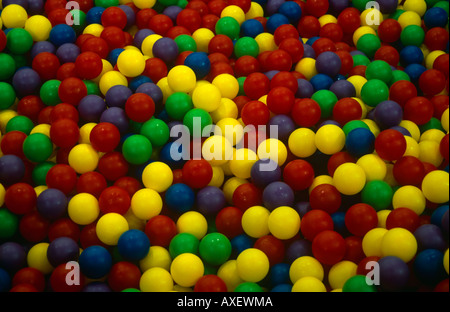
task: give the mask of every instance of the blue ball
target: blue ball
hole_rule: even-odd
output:
[[[197,79],[202,79],[208,75],[210,71],[211,67],[211,63],[209,59],[207,54],[203,52],[193,52],[187,56],[184,62],[184,65],[189,67],[190,68],[195,72]]]
[[[302,12],[301,8],[299,4],[293,1],[286,1],[279,7],[278,12],[279,13],[287,17],[290,21],[292,23],[298,22],[301,18]]]
[[[427,11],[424,16],[424,20],[425,26],[429,29],[436,27],[442,27],[442,28],[446,26],[448,22],[448,15],[446,11],[443,8],[439,7],[434,7],[427,10]]]
[[[430,221],[431,223],[440,227],[442,223],[442,218],[444,215],[449,209],[449,205],[444,205],[440,206],[436,209],[432,213]]]
[[[108,61],[112,64],[110,65],[115,66],[117,64],[117,60],[121,52],[125,51],[126,50],[121,48],[117,48],[112,50],[111,50],[108,56]]]
[[[195,192],[187,185],[183,183],[178,183],[173,185],[168,188],[165,194],[165,200],[168,208],[175,212],[179,213],[183,213],[188,211],[192,209],[194,205],[195,201]]]
[[[290,293],[292,290],[292,285],[290,284],[280,284],[271,289],[271,292],[277,292],[286,293]]]
[[[289,273],[290,269],[290,265],[286,263],[279,263],[274,265],[271,269],[270,274],[270,280],[272,287],[283,284],[288,284],[290,281],[290,277]]]
[[[117,244],[119,254],[125,259],[128,260],[135,261],[143,259],[148,253],[150,248],[150,241],[146,234],[142,231],[136,229],[132,229],[123,233],[120,237]]]
[[[168,165],[174,169],[178,169],[182,168],[185,163],[188,156],[187,151],[184,145],[177,141],[167,143],[161,150],[160,153],[160,160]]]
[[[11,278],[7,271],[1,268],[0,269],[0,292],[8,292],[11,286]]]
[[[373,153],[374,149],[375,137],[373,133],[369,129],[363,128],[356,128],[349,132],[347,136],[345,145],[348,152],[353,156],[358,158],[364,155]]]
[[[150,78],[144,75],[140,75],[140,76],[135,77],[131,80],[129,84],[129,88],[134,92],[143,84],[146,83],[151,83],[152,81]]]
[[[243,36],[255,38],[255,37],[264,32],[264,28],[262,24],[258,20],[254,19],[249,19],[245,21],[244,21],[241,26],[241,31],[243,35]]]
[[[282,14],[276,13],[269,17],[268,22],[267,20],[266,28],[270,33],[274,34],[276,30],[278,27],[286,24],[290,24],[290,22],[288,18]]]
[[[348,232],[345,223],[345,212],[336,212],[331,215],[333,222],[335,232],[336,231],[342,235]]]
[[[244,234],[242,234],[235,237],[231,240],[231,243],[233,251],[237,254],[239,254],[243,251],[249,248],[252,248],[254,244],[253,240],[248,236]]]
[[[425,284],[432,286],[436,285],[438,283],[447,277],[443,264],[443,260],[444,254],[440,251],[436,249],[426,249],[417,254],[413,264],[414,272],[418,280]]]
[[[86,13],[86,21],[87,25],[92,24],[101,24],[101,17],[103,13],[105,10],[105,8],[97,6],[92,8]]]
[[[423,72],[425,72],[427,69],[423,65],[419,64],[411,64],[407,66],[406,66],[404,70],[404,71],[410,78],[411,82],[415,83],[418,82],[419,79]]]
[[[97,245],[92,245],[83,250],[79,257],[79,263],[81,272],[88,278],[94,279],[98,279],[106,276],[109,272],[112,266],[112,259],[111,255],[107,249],[101,246]]]
[[[310,81],[310,82],[314,88],[315,91],[324,90],[329,90],[334,81],[333,80],[331,77],[325,74],[321,74],[319,73],[311,78]]]
[[[76,34],[75,30],[70,26],[66,24],[59,24],[55,26],[54,26],[50,32],[49,38],[50,42],[59,47],[60,46],[66,43],[75,43],[77,37]]]
[[[411,64],[422,64],[424,57],[422,50],[419,47],[410,45],[411,46],[405,46],[400,52],[400,61],[401,65],[405,67]]]

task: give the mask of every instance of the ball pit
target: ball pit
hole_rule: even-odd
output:
[[[79,8],[67,10],[65,1],[3,1],[0,5],[0,292],[181,292],[399,292],[448,291],[448,174],[449,88],[448,1],[426,0],[378,0],[379,9],[366,8],[367,0],[311,0],[193,0],[79,0]],[[80,285],[68,285],[65,278],[70,271],[64,264],[73,261],[80,265]],[[377,262],[380,285],[367,284],[368,261]]]

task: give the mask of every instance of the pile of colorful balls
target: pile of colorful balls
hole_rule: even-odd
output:
[[[0,292],[390,292],[449,291],[449,1],[432,0],[157,0],[2,0],[0,10]]]

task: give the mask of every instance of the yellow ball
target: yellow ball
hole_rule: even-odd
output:
[[[101,242],[107,245],[113,246],[117,245],[119,239],[121,235],[125,232],[129,230],[129,226],[127,221],[124,216],[117,213],[108,213],[99,218],[96,227],[96,233]]]
[[[420,139],[421,132],[419,128],[414,122],[407,120],[402,120],[399,125],[400,126],[408,130],[411,135],[412,138],[418,142]]]
[[[263,236],[268,235],[270,231],[268,222],[270,214],[271,214],[269,210],[264,207],[260,206],[254,206],[247,209],[244,213],[241,221],[242,227],[245,233],[249,236],[255,238],[259,238]]]
[[[237,119],[233,118],[224,118],[217,122],[215,130],[215,134],[223,136],[234,146],[240,143],[244,136],[244,128],[241,123]]]
[[[345,195],[355,195],[362,191],[366,183],[366,176],[365,172],[362,167],[356,164],[352,163],[344,163],[338,167],[335,171],[333,178],[333,185],[337,188],[339,192]]]
[[[422,182],[422,191],[426,199],[434,203],[441,204],[445,203],[449,201],[449,173],[445,171],[441,170],[434,170],[427,174],[424,178]]]
[[[380,132],[380,130],[378,126],[375,121],[374,121],[370,119],[363,119],[362,121],[368,126],[370,130],[374,135],[376,138]]]
[[[179,233],[189,233],[193,235],[199,239],[202,239],[206,235],[208,228],[208,224],[206,218],[200,213],[196,211],[188,211],[179,217],[176,223],[177,229]]]
[[[444,132],[438,129],[429,129],[422,133],[421,138],[420,136],[420,141],[424,141],[428,140],[438,142],[436,143],[440,143],[445,134]]]
[[[3,185],[0,182],[0,207],[2,207],[4,203],[5,195],[6,191]]]
[[[87,172],[94,171],[97,167],[99,160],[99,155],[97,151],[89,144],[79,144],[73,147],[69,153],[68,158],[69,165],[79,174],[82,174]]]
[[[413,11],[407,11],[403,13],[398,17],[398,21],[403,29],[408,26],[412,25],[421,26],[422,21],[421,16],[417,13]]]
[[[225,195],[226,201],[227,199],[228,204],[232,205],[233,203],[232,197],[233,197],[234,192],[239,186],[248,182],[247,180],[235,177],[232,177],[225,182],[223,186],[223,191]]]
[[[160,35],[156,34],[153,34],[148,36],[142,41],[141,48],[142,53],[144,56],[153,57],[154,57],[153,52],[153,47],[156,41],[157,41],[162,38],[164,38]]]
[[[236,260],[237,270],[240,278],[247,282],[252,282],[257,283],[264,279],[268,273],[270,265],[269,260],[266,254],[262,251],[258,249],[254,248],[248,248],[241,252],[238,256]]]
[[[289,138],[288,143],[289,149],[291,153],[300,158],[306,158],[312,156],[316,152],[317,148],[315,144],[315,132],[308,128],[300,128],[292,132]]]
[[[435,51],[431,51],[426,57],[425,60],[425,64],[427,69],[433,69],[433,65],[435,60],[440,56],[444,54],[445,54],[445,52],[441,50],[433,50]]]
[[[90,139],[90,134],[92,130],[97,124],[98,123],[87,123],[80,127],[80,137],[78,143],[81,144],[91,144]]]
[[[82,225],[87,225],[93,223],[98,217],[100,213],[99,203],[96,197],[88,193],[79,193],[71,198],[68,204],[68,214],[70,219],[77,224]]]
[[[99,87],[102,94],[105,95],[110,88],[117,85],[122,85],[128,87],[128,81],[126,77],[121,73],[118,71],[109,71],[102,75],[99,82]]]
[[[175,92],[170,88],[168,81],[168,79],[167,77],[163,77],[157,82],[157,86],[159,87],[163,94],[163,102],[165,103],[170,95],[171,95]]]
[[[447,108],[443,113],[441,117],[441,124],[444,130],[448,133],[449,131],[449,108]]]
[[[92,81],[98,84],[99,83],[101,78],[106,72],[113,71],[114,69],[111,63],[108,61],[104,59],[102,59],[102,65],[103,63],[102,70],[102,71],[96,78],[92,79]]]
[[[154,267],[147,270],[143,273],[140,279],[139,287],[142,292],[167,292],[172,291],[174,285],[172,277],[170,273],[166,270],[162,268],[158,267]]]
[[[251,2],[251,5],[249,11],[248,10],[245,16],[246,19],[253,19],[257,17],[263,17],[264,15],[264,10],[260,4],[256,2]]]
[[[364,171],[366,175],[367,181],[379,180],[383,180],[386,176],[387,172],[387,168],[386,164],[378,155],[372,154],[366,154],[357,160],[356,164],[360,166]]]
[[[213,176],[208,186],[213,186],[221,188],[223,184],[225,179],[225,175],[223,170],[222,167],[218,166],[214,166],[212,167],[213,171]]]
[[[208,47],[210,40],[216,35],[210,29],[204,28],[198,28],[192,35],[192,37],[196,43],[197,47],[197,52],[203,52],[208,53]]]
[[[92,35],[96,37],[100,37],[105,27],[100,24],[93,23],[86,26],[83,31],[83,34],[88,34]]]
[[[199,279],[204,275],[204,266],[202,261],[197,255],[190,253],[183,253],[175,258],[172,262],[170,272],[175,283],[183,287],[190,287],[194,286]]]
[[[412,11],[416,13],[421,17],[424,15],[427,9],[427,4],[425,0],[406,0],[403,5],[403,9],[407,11]]]
[[[301,256],[292,263],[290,267],[289,274],[291,282],[294,284],[301,278],[309,276],[314,277],[322,281],[324,277],[324,270],[322,264],[316,259],[311,256]]]
[[[251,177],[251,170],[254,164],[258,159],[258,155],[253,151],[246,148],[242,148],[237,150],[232,160],[229,161],[230,169],[234,176],[239,177],[237,178],[247,179]]]
[[[167,81],[170,88],[172,90],[175,92],[183,92],[187,93],[193,91],[196,86],[196,76],[194,71],[190,68],[184,65],[176,66],[170,70],[167,77]]]
[[[47,251],[50,243],[43,242],[35,245],[30,248],[27,254],[27,263],[29,267],[36,269],[46,275],[52,272],[54,268],[50,263],[47,257]]]
[[[8,28],[23,28],[28,18],[28,15],[25,9],[21,6],[17,4],[10,4],[3,8],[3,9],[1,13],[1,18],[5,27]]]
[[[366,256],[367,257],[374,256],[381,257],[383,256],[381,248],[381,243],[384,236],[387,232],[388,230],[384,228],[374,228],[366,233],[363,238],[362,243],[362,247],[363,251]]]
[[[357,98],[361,98],[361,90],[364,85],[367,81],[367,79],[359,75],[352,75],[354,76],[350,76],[347,80],[349,82],[355,87],[356,95]]]
[[[51,125],[47,124],[38,124],[40,125],[36,125],[31,131],[30,134],[37,133],[41,133],[49,137],[50,137],[50,131]],[[80,137],[81,135],[81,127],[80,129]]]
[[[444,254],[443,263],[445,270],[447,273],[448,275],[449,273],[449,250],[448,247]]]
[[[236,287],[240,284],[244,282],[240,277],[238,273],[237,266],[237,261],[235,260],[229,260],[220,266],[217,272],[217,276],[223,280],[227,287],[228,292],[233,292]]]
[[[212,84],[205,84],[194,88],[192,96],[192,101],[195,108],[199,108],[204,110],[208,112],[212,112],[216,110],[220,107],[221,103],[222,95],[219,88]]]
[[[369,9],[364,10],[361,14],[360,18],[362,27],[363,26],[367,26],[371,27],[376,30],[377,30],[379,25],[383,22],[383,14],[378,10],[373,8],[369,8]]]
[[[237,119],[239,114],[238,108],[236,104],[233,100],[223,97],[222,96],[221,103],[219,107],[219,108],[212,112],[210,114],[212,118],[214,123],[216,124],[221,120],[227,118]]]
[[[34,189],[36,193],[36,196],[38,196],[44,191],[48,189],[48,187],[44,185],[41,185],[34,188]]]
[[[235,77],[229,74],[224,73],[226,74],[222,74],[218,75],[213,79],[212,84],[219,88],[221,94],[223,98],[233,99],[238,95],[239,91],[239,83]]]
[[[268,225],[270,233],[277,238],[281,240],[286,240],[292,238],[299,233],[301,220],[300,216],[297,211],[290,207],[283,206],[275,209],[270,213],[268,220]]]
[[[415,214],[421,215],[425,209],[426,205],[426,199],[422,191],[418,188],[414,186],[410,185],[406,185],[401,187],[397,189],[393,196],[392,203],[394,209],[399,208],[408,208],[417,213]]]
[[[366,34],[371,34],[376,35],[376,32],[372,27],[368,26],[359,26],[361,27],[357,28],[353,34],[353,42],[355,46],[356,46],[359,39]]]
[[[387,210],[383,210],[377,211],[378,223],[378,227],[382,228],[386,228],[386,222],[387,218],[392,210]]]
[[[416,239],[412,233],[407,230],[403,228],[394,228],[387,231],[383,238],[381,242],[381,251],[383,256],[396,256],[402,259],[406,263],[412,260],[416,254],[418,245]]]
[[[39,41],[44,41],[48,39],[52,28],[52,24],[51,23],[45,16],[39,15],[34,15],[27,19],[24,26],[24,29],[28,31],[32,37],[34,41],[38,42]]]
[[[117,61],[117,65],[118,69],[124,76],[129,77],[136,77],[142,74],[145,69],[146,63],[144,57],[140,51],[129,49],[121,52],[118,57]]]
[[[257,42],[259,49],[260,53],[268,51],[273,51],[277,49],[278,48],[276,44],[275,45],[274,35],[269,33],[261,33],[255,37],[255,41]]]
[[[229,5],[222,10],[220,18],[227,17],[232,17],[237,20],[240,26],[245,20],[246,19],[244,11],[239,6],[235,5]]]
[[[172,185],[173,181],[173,173],[171,168],[166,164],[162,162],[152,162],[146,166],[142,174],[142,180],[145,187],[152,189],[159,193],[161,193],[165,191]]]
[[[131,208],[133,212],[136,217],[142,220],[148,220],[155,216],[159,215],[161,211],[163,206],[163,202],[161,197],[158,192],[152,189],[148,188],[138,190],[132,197],[131,202]]]
[[[307,80],[309,80],[314,76],[318,74],[316,67],[316,60],[313,58],[305,57],[300,60],[297,64],[295,68],[295,71],[299,72],[305,76]]]
[[[257,153],[259,159],[270,159],[277,163],[281,168],[286,161],[288,152],[286,147],[284,143],[279,140],[271,138],[263,141],[258,147]]]
[[[133,3],[137,8],[142,9],[146,9],[151,8],[155,5],[156,1],[157,0],[132,0]]]
[[[325,26],[325,25],[330,23],[337,24],[337,18],[334,16],[330,14],[326,14],[318,18],[319,22],[321,26],[321,27]]]
[[[294,284],[291,291],[294,292],[326,292],[326,288],[322,281],[314,277],[308,276],[300,279]]]
[[[328,175],[320,175],[316,177],[315,177],[312,184],[311,185],[308,190],[309,192],[310,194],[312,190],[319,185],[326,184],[334,185],[334,182],[332,177]]]
[[[344,131],[338,126],[333,124],[329,124],[321,127],[317,130],[315,137],[315,143],[318,150],[324,154],[328,155],[332,155],[340,151],[344,148],[346,139]]]
[[[413,156],[417,158],[419,158],[420,154],[420,151],[418,142],[411,137],[409,136],[404,136],[407,144],[405,152],[403,156]]]
[[[353,276],[355,276],[357,272],[357,267],[358,267],[356,263],[349,261],[346,260],[339,262],[332,266],[328,274],[328,280],[330,285],[332,289],[342,289],[346,281]]]
[[[1,131],[2,133],[6,133],[6,126],[10,119],[11,119],[16,116],[18,116],[18,114],[16,111],[9,109],[10,110],[6,110],[0,111],[0,121]]]
[[[202,146],[202,157],[206,160],[213,166],[220,166],[228,162],[232,158],[233,154],[233,148],[231,144],[228,139],[222,136],[214,135],[205,140]]]
[[[422,162],[426,162],[431,164],[435,166],[436,167],[440,167],[444,159],[441,153],[440,152],[440,143],[439,143],[435,141],[428,140],[424,140],[424,141],[419,142],[419,158]]]
[[[152,268],[156,267],[164,269],[168,271],[170,270],[170,265],[172,261],[169,251],[165,248],[161,246],[151,246],[148,253],[144,258],[139,261],[139,266],[142,272],[144,272]]]

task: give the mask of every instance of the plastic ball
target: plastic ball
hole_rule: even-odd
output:
[[[351,277],[347,280],[343,286],[342,291],[345,292],[377,292],[377,289],[375,285],[368,285],[366,281],[366,276],[362,275],[354,275],[356,276]]]
[[[203,238],[200,242],[199,247],[199,253],[201,258],[209,264],[214,265],[220,265],[224,263],[228,260],[231,255],[231,243],[227,237],[220,233],[210,233]]]
[[[407,230],[402,228],[394,228],[387,231],[383,237],[381,243],[381,251],[384,256],[396,256],[403,260],[404,262],[408,262],[413,259],[416,254],[417,250],[417,242],[413,234]]]
[[[129,226],[127,220],[121,215],[117,213],[107,213],[98,219],[96,227],[96,232],[99,239],[104,243],[111,246],[117,245],[120,237],[123,233],[129,230]]]
[[[430,285],[435,284],[440,281],[444,279],[446,273],[444,269],[443,262],[443,253],[436,249],[426,249],[426,250],[419,252],[414,260],[414,272],[419,280],[424,283]]]
[[[43,134],[39,133],[30,134],[23,142],[23,152],[25,157],[29,160],[33,162],[39,163],[45,161],[52,155],[53,151],[53,145],[49,137]]]
[[[425,175],[425,176],[422,182],[422,186],[421,188],[424,195],[428,200],[434,203],[442,204],[448,201],[447,183],[448,179],[448,172],[440,170],[435,170]]]
[[[330,270],[328,278],[331,286],[334,290],[338,289],[342,289],[346,281],[350,278],[356,275],[357,268],[356,264],[350,261],[346,261],[344,260],[334,265]]]
[[[52,241],[49,245],[47,251],[47,257],[50,263],[53,267],[57,267],[61,264],[65,264],[70,261],[74,261],[78,260],[79,254],[79,248],[77,244],[73,239],[66,237],[61,237]]]
[[[291,291],[294,292],[326,292],[326,288],[322,281],[314,277],[309,276],[305,276],[307,277],[300,278],[293,286]]]
[[[37,198],[36,207],[40,214],[46,218],[52,220],[56,220],[64,216],[67,211],[68,200],[65,194],[59,190],[55,189],[47,189],[40,194]]]
[[[289,239],[295,236],[299,232],[300,226],[300,217],[296,211],[292,208],[288,207],[278,207],[270,213],[268,220],[269,231],[276,237],[280,239]]]
[[[85,248],[81,253],[79,257],[80,270],[86,277],[94,279],[101,278],[108,274],[112,266],[112,258],[108,250],[101,246],[96,245]]]
[[[195,235],[199,239],[203,238],[207,232],[207,221],[203,215],[196,211],[189,211],[182,214],[179,218],[176,223],[179,233],[189,233]]]
[[[79,144],[70,150],[68,157],[68,161],[70,165],[77,173],[82,174],[88,172],[93,171],[97,168],[98,164],[99,158],[98,152],[89,144]]]
[[[288,142],[289,146],[289,150],[297,157],[306,158],[313,155],[316,152],[317,148],[315,144],[315,133],[311,130],[307,128],[300,128],[291,133]]]
[[[158,267],[153,267],[145,271],[140,278],[139,287],[143,292],[158,292],[171,291],[173,290],[174,282],[172,277],[168,270]]]
[[[345,254],[346,249],[345,242],[342,236],[338,233],[334,231],[330,230],[325,230],[316,235],[312,243],[312,250],[314,257],[318,260],[323,264],[328,265],[332,265],[342,260]]]
[[[335,125],[329,124],[331,125],[325,125],[319,128],[316,133],[315,138],[315,143],[318,150],[325,154],[330,155],[334,154],[342,150],[345,145],[345,135],[341,128]]]
[[[26,258],[28,267],[33,268],[38,270],[44,274],[48,274],[52,272],[54,268],[49,262],[47,256],[47,251],[50,243],[46,243],[42,242],[44,243],[39,243],[31,247],[27,254]]]
[[[194,286],[197,282],[204,274],[204,266],[200,258],[193,254],[189,253],[185,253],[176,257],[173,261],[171,265],[170,272],[175,283],[183,287],[190,287]]]
[[[261,251],[257,249],[253,248],[249,248],[240,253],[236,261],[237,271],[239,275],[244,281],[253,282],[257,283],[266,277],[269,271],[269,261],[266,255]]]
[[[363,169],[359,165],[351,163],[344,163],[338,167],[334,173],[333,178],[333,182],[336,187],[342,194],[347,195],[354,195],[362,191],[366,183],[367,178],[365,173]]]
[[[9,4],[11,5],[6,5],[3,9],[1,13],[1,17],[4,25],[7,28],[20,28],[24,27],[26,22],[28,18],[28,15],[24,7],[21,6],[17,4]]]
[[[143,231],[131,229],[123,233],[120,237],[117,244],[119,254],[128,260],[140,260],[144,258],[148,254],[150,247],[150,242],[147,236]]]
[[[86,193],[79,193],[70,199],[68,206],[68,213],[71,220],[77,224],[84,225],[90,224],[96,220],[100,212],[98,201],[93,195]]]

